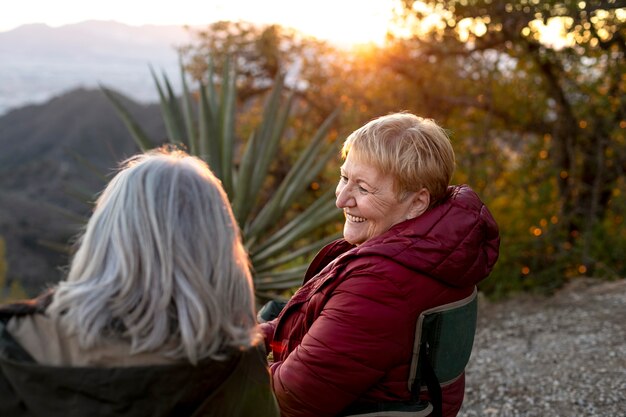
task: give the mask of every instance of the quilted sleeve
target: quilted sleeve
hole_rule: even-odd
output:
[[[264,339],[265,351],[270,353],[271,349],[270,346],[273,340],[274,333],[276,324],[276,319],[272,320],[272,321],[259,324],[259,330]]]
[[[405,298],[391,282],[379,276],[362,273],[346,279],[335,289],[298,347],[293,350],[285,360],[271,365],[273,385],[283,417],[320,417],[336,415],[363,394],[385,375],[386,371],[407,358],[407,343],[404,329],[399,333],[397,328],[407,326],[409,315],[403,303]]]

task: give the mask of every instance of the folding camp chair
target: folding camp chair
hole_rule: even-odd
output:
[[[477,291],[475,287],[473,293],[464,299],[437,307],[423,312],[417,319],[414,345],[408,385],[412,395],[412,401],[404,403],[384,403],[361,405],[349,407],[343,415],[353,417],[442,417],[442,401],[441,388],[456,381],[463,373],[471,355],[476,327],[477,317]],[[423,390],[429,393],[430,401],[420,400],[420,394]]]

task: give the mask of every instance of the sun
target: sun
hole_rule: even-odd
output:
[[[226,0],[215,2],[208,2],[206,13],[194,17],[194,21],[187,22],[193,24],[202,24],[201,16],[213,16],[215,20],[247,21],[262,24],[276,24],[295,29],[303,33],[344,46],[369,43],[383,43],[392,15],[395,0],[325,0],[307,1],[285,0],[245,0],[231,1]]]
[[[323,0],[314,2],[310,2],[311,6],[299,13],[287,13],[283,16],[274,15],[277,20],[283,21],[287,25],[313,36],[336,43],[343,46],[349,46],[372,43],[383,44],[392,15],[394,1],[380,0]],[[293,4],[298,2],[290,1],[284,1],[284,3]],[[271,19],[271,14],[267,14],[267,20]]]

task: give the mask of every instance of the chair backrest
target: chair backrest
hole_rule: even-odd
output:
[[[411,367],[408,384],[411,391],[418,394],[420,389],[428,384],[428,378],[429,368],[434,371],[439,385],[444,386],[453,382],[463,373],[471,355],[476,327],[477,317],[477,290],[475,287],[473,293],[464,299],[425,311],[421,314],[417,322]],[[428,359],[430,366],[424,363]]]
[[[419,317],[416,326],[415,337],[408,386],[413,398],[411,402],[356,403],[345,409],[341,416],[352,417],[386,417],[390,416],[423,417],[442,417],[442,407],[441,387],[454,382],[463,372],[470,358],[476,328],[477,314],[477,291],[475,287],[472,294],[464,299],[425,311]],[[420,391],[425,385],[430,395],[429,402],[419,398]]]

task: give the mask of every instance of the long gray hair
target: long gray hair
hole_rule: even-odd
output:
[[[71,334],[75,334],[82,348],[89,348],[113,337],[129,341],[132,353],[168,350],[165,355],[194,363],[206,357],[221,359],[229,348],[245,349],[255,343],[256,331],[252,285],[247,254],[241,242],[239,230],[220,182],[204,162],[181,151],[161,148],[128,159],[97,200],[94,212],[78,242],[79,247],[71,262],[67,278],[59,284],[47,312]]]

